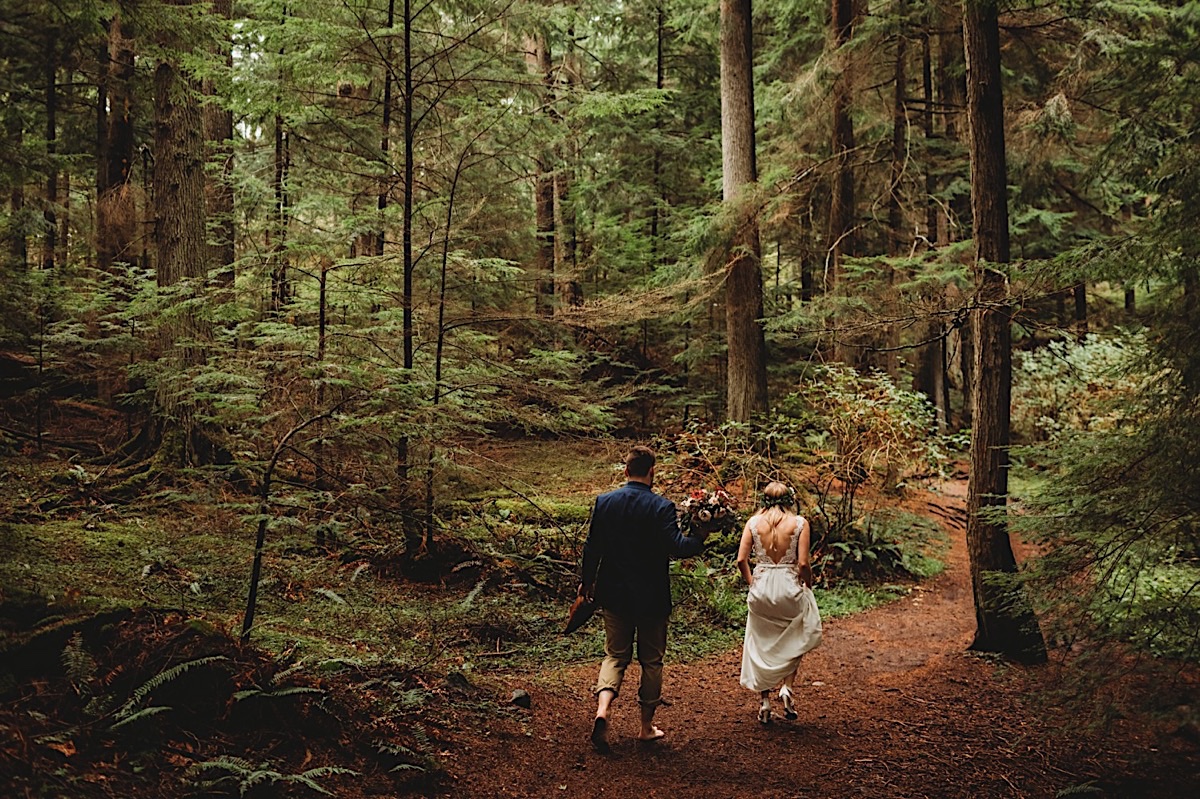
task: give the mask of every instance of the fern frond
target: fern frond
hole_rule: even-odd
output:
[[[285,775],[272,769],[261,768],[252,772],[243,778],[240,787],[240,793],[244,796],[249,790],[257,785],[268,782],[272,784],[284,779]]]
[[[95,675],[97,666],[95,660],[84,648],[82,633],[76,631],[64,648],[62,655],[62,662],[68,678],[77,694],[92,693],[91,683]]]
[[[296,695],[311,694],[324,695],[324,691],[318,688],[306,686],[290,686],[283,688],[266,691],[256,688],[248,689],[236,692],[232,695],[235,701],[241,701],[252,697],[273,698],[279,698]]]
[[[331,589],[320,587],[314,589],[314,593],[321,595],[340,605],[346,605],[348,604],[344,598]]]
[[[478,597],[482,592],[485,587],[486,581],[481,579],[464,598],[459,602],[457,607],[460,612],[465,612],[470,610]]]
[[[316,782],[316,780],[327,776],[346,774],[358,776],[359,772],[349,769],[333,766],[323,766],[284,778],[288,782],[299,783],[321,794],[331,796],[332,793]]]
[[[410,763],[401,763],[388,770],[392,773],[403,771],[416,771],[423,772],[428,771],[426,767]]]
[[[271,679],[272,685],[278,685],[294,675],[303,671],[305,666],[304,662],[299,662],[291,666],[276,673]]]
[[[203,657],[181,663],[160,672],[148,680],[134,691],[130,698],[116,713],[117,719],[123,719],[133,714],[137,706],[156,689],[176,679],[191,670],[215,662],[227,660],[225,656],[216,655]]]
[[[255,766],[250,761],[233,756],[223,755],[209,760],[192,764],[190,768],[197,772],[216,769],[224,770],[236,774],[247,774],[254,770]]]
[[[110,726],[109,730],[115,730],[125,726],[152,716],[171,710],[169,706],[151,706],[137,711],[125,716]]]
[[[245,759],[232,756],[220,756],[210,760],[193,764],[189,769],[195,776],[207,771],[221,771],[225,773],[215,779],[204,781],[205,785],[212,786],[228,780],[238,781],[239,795],[244,796],[258,785],[280,783],[299,784],[323,795],[333,795],[316,781],[334,775],[359,775],[358,771],[334,766],[324,766],[312,769],[296,774],[285,774],[270,767],[270,763],[255,764]]]

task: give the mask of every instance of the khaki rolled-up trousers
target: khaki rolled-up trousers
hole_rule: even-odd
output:
[[[602,662],[595,691],[610,690],[619,695],[625,671],[633,659],[634,643],[636,639],[638,661],[641,668],[641,679],[639,689],[639,704],[644,707],[655,707],[662,702],[662,674],[667,635],[668,618],[650,619],[640,619],[621,616],[607,610],[602,610],[601,614],[604,621],[606,640],[605,649],[606,655]]]

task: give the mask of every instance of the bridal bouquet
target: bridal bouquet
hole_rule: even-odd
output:
[[[738,522],[733,498],[721,488],[711,492],[704,489],[693,489],[685,500],[678,505],[681,526],[686,534],[722,532],[736,529]]]

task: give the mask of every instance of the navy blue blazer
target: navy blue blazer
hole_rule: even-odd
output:
[[[685,557],[699,553],[705,543],[702,538],[684,536],[680,531],[675,505],[642,482],[630,481],[623,486],[598,497],[592,512],[589,533],[583,552],[582,581],[586,589],[594,589],[593,596],[600,606],[624,617],[656,619],[668,617],[672,607],[669,577],[669,562],[672,557]]]

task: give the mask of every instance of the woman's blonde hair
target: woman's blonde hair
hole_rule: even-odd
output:
[[[795,503],[795,492],[789,487],[780,481],[772,481],[763,489],[763,499],[760,510],[768,524],[773,528],[786,516],[788,509],[794,509]]]

